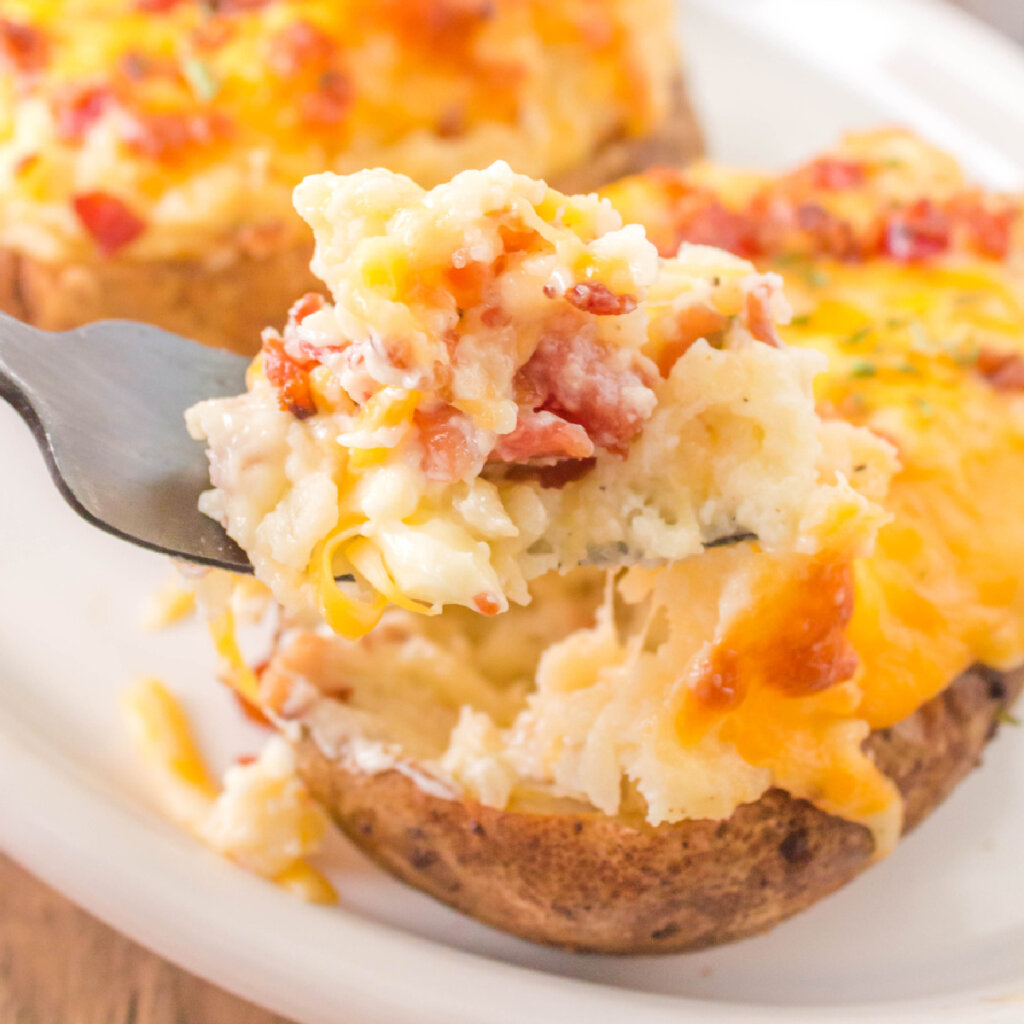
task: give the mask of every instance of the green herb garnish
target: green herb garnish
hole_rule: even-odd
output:
[[[867,325],[854,332],[843,339],[842,344],[845,346],[855,346],[865,339],[872,331],[872,327]]]
[[[212,100],[219,93],[220,85],[208,63],[197,57],[188,57],[182,61],[182,71],[191,89],[198,98],[205,102]]]
[[[857,359],[852,361],[850,368],[850,375],[855,378],[867,378],[874,377],[877,373],[878,369],[875,363],[867,360]]]

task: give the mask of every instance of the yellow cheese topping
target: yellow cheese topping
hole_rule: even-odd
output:
[[[650,134],[668,115],[675,56],[669,2],[658,0],[291,0],[4,0],[0,18],[0,241],[47,257],[59,248],[136,256],[205,253],[212,239],[244,231],[237,243],[257,249],[285,238],[305,238],[289,204],[291,188],[304,176],[316,171],[388,166],[431,186],[461,169],[508,157],[534,176],[555,177],[583,164],[603,141]]]
[[[885,792],[864,776],[843,795],[857,775],[822,761],[828,754],[827,730],[843,719],[852,727],[885,728],[909,716],[975,662],[1005,670],[1024,661],[1024,521],[1017,492],[1024,462],[1024,289],[1019,201],[966,186],[955,161],[905,132],[886,131],[851,137],[835,150],[777,178],[704,166],[691,173],[656,172],[614,185],[606,193],[625,216],[643,222],[664,254],[686,240],[722,245],[781,275],[795,316],[779,333],[787,343],[826,352],[830,369],[815,382],[821,412],[868,427],[897,446],[901,467],[882,503],[893,519],[880,530],[873,555],[855,560],[853,608],[845,633],[860,665],[853,679],[809,699],[833,705],[818,732],[807,732],[808,699],[789,700],[770,690],[760,707],[748,699],[732,717],[736,747],[750,764],[771,765],[776,781],[795,794],[819,793],[814,802],[854,820],[869,820],[871,803]],[[854,734],[842,748],[855,755],[861,740]]]

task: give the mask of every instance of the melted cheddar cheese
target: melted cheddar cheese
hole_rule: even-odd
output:
[[[859,695],[850,714],[879,729],[906,718],[974,662],[1005,669],[1024,661],[1024,526],[1015,496],[1024,456],[1024,286],[1020,207],[1017,199],[990,195],[965,184],[955,161],[905,132],[885,131],[850,137],[839,148],[778,179],[702,165],[691,174],[655,172],[618,183],[606,192],[626,218],[644,222],[663,253],[688,240],[719,244],[782,274],[795,317],[781,333],[788,343],[826,352],[831,365],[816,385],[822,411],[868,427],[895,444],[902,464],[883,503],[893,518],[880,532],[874,554],[856,561],[855,602],[846,633],[860,663]]]
[[[344,172],[385,165],[432,185],[466,167],[513,155],[523,172],[554,178],[581,165],[608,139],[649,135],[667,118],[676,63],[668,0],[380,0],[222,0],[4,0],[0,22],[0,242],[46,258],[122,252],[129,257],[210,255],[210,244],[227,239],[253,250],[305,236],[290,208],[290,189],[306,174],[330,168]]]

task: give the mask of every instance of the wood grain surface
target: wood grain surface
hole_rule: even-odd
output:
[[[281,1018],[236,998],[174,966],[117,933],[42,884],[7,858],[0,859],[0,1024],[288,1024]]]

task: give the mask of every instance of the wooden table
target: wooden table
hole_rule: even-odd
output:
[[[49,889],[8,859],[0,856],[0,1024],[288,1024],[283,1019],[236,998],[184,972],[117,933]]]
[[[279,1024],[288,1024],[284,1019],[238,999],[172,965],[104,925],[33,878],[14,863],[0,857],[0,1024]],[[1024,16],[1020,0],[960,0],[961,5],[999,25],[1024,43]]]

